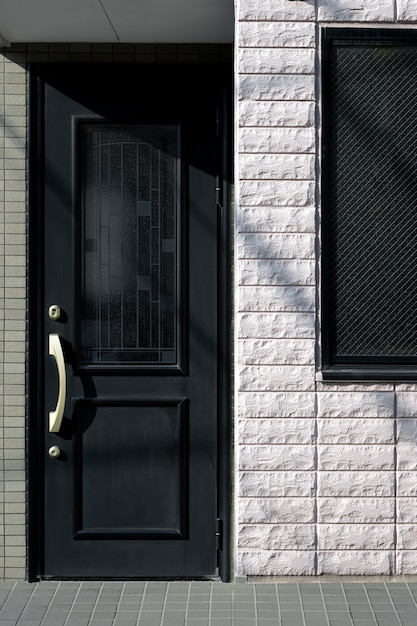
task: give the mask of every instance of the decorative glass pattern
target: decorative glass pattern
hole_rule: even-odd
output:
[[[114,125],[84,122],[80,124],[80,148],[82,203],[82,235],[81,358],[83,364],[127,364],[156,365],[177,363],[177,322],[178,296],[177,291],[179,188],[179,150],[178,127],[174,125]]]

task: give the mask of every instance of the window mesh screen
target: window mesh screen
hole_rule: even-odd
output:
[[[335,361],[348,357],[407,357],[417,355],[417,47],[411,45],[334,45],[330,51],[329,170],[330,332],[330,350]]]

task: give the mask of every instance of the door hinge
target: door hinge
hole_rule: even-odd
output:
[[[216,521],[216,530],[215,534],[216,538],[216,546],[217,550],[222,550],[223,545],[223,521],[221,518],[217,518]]]
[[[217,143],[217,147],[218,155],[217,153],[218,162],[217,166],[220,167],[221,157],[221,131],[222,133],[221,124],[221,116],[220,107],[217,107],[216,112],[216,129]],[[221,176],[217,172],[215,182],[216,180],[216,204],[219,209],[222,210],[222,205],[223,201],[222,194],[222,181]]]
[[[216,181],[216,206],[222,208],[221,188],[219,185],[220,184],[219,181]]]
[[[218,209],[222,210],[223,208],[223,197],[222,182],[221,178],[219,174],[217,174],[216,177],[215,184],[216,184],[215,188],[216,196],[216,205]]]

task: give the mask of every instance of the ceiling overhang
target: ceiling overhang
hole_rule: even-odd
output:
[[[233,41],[234,23],[233,0],[2,0],[0,12],[0,44],[30,42],[81,42],[172,43],[228,43]]]

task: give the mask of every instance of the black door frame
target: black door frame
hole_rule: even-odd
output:
[[[42,96],[40,92],[38,79],[45,64],[29,63],[29,162],[28,277],[28,315],[27,319],[29,364],[28,369],[28,425],[27,438],[28,460],[28,513],[27,536],[28,554],[27,577],[30,583],[40,579],[43,569],[43,469],[44,439],[43,432],[45,417],[42,413],[43,399],[41,370],[39,360],[44,348],[41,328],[44,315],[41,295],[43,291],[43,209],[42,187],[39,183],[42,178],[42,144],[40,140],[39,120],[42,112]],[[218,121],[219,153],[221,168],[217,187],[218,239],[218,404],[218,474],[217,478],[219,530],[218,547],[218,571],[222,582],[230,581],[231,571],[230,537],[231,533],[231,409],[231,335],[230,331],[231,311],[231,264],[230,203],[233,175],[233,102],[232,79],[233,67],[231,63],[218,64],[218,74],[223,100],[220,104]]]

